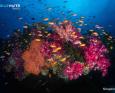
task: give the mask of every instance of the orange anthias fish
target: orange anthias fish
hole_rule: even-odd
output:
[[[49,20],[49,18],[45,18],[42,20],[47,21]]]

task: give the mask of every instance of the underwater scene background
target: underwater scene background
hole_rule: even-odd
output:
[[[0,0],[0,93],[34,92],[44,93],[67,92],[67,91],[71,93],[74,91],[79,93],[83,92],[107,93],[115,93],[115,58],[114,60],[115,54],[115,21],[115,0]]]

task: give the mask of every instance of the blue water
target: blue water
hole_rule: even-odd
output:
[[[26,24],[31,24],[35,22],[44,22],[43,19],[45,18],[49,18],[49,21],[57,18],[60,22],[61,21],[65,19],[68,19],[72,21],[74,21],[76,20],[78,16],[84,16],[86,20],[90,20],[91,22],[95,22],[92,24],[99,24],[103,26],[107,31],[112,33],[112,35],[115,35],[115,31],[114,33],[115,27],[115,0],[0,0],[0,5],[19,4],[20,4],[20,7],[16,9],[10,8],[12,7],[0,7],[0,37],[8,37],[14,30],[18,28],[22,29],[23,25]],[[78,15],[74,17],[71,17],[70,12],[74,14],[74,13]],[[93,25],[88,23],[90,22],[86,22],[90,25]]]

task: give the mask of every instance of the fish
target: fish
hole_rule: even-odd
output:
[[[77,44],[81,44],[81,41],[75,41],[74,44],[76,45]]]
[[[18,17],[18,20],[22,20],[24,18],[22,17]]]
[[[39,39],[34,39],[37,41],[42,41]]]
[[[81,15],[81,19],[84,19],[86,17],[82,16]]]
[[[104,28],[103,27],[99,25],[95,25],[95,28],[100,29]]]
[[[96,32],[93,32],[92,35],[96,36],[100,35]]]
[[[26,25],[24,25],[23,28],[27,29],[29,27]]]
[[[57,46],[55,45],[50,45],[51,48],[55,48]]]
[[[92,32],[95,30],[91,29],[88,31]]]
[[[49,18],[45,18],[42,20],[47,21],[49,20]]]
[[[66,61],[67,58],[65,57],[60,60],[62,62]]]
[[[72,16],[77,16],[77,14],[72,14]]]
[[[51,11],[53,9],[50,7],[46,9],[49,11]]]
[[[52,51],[53,53],[57,52],[63,48],[59,47],[57,48]]]
[[[82,43],[79,45],[82,47],[86,46],[86,44]]]
[[[79,23],[84,23],[84,21],[83,20],[79,20]]]

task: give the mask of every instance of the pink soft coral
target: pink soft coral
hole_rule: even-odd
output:
[[[71,43],[76,45],[80,44],[80,40],[82,36],[79,31],[81,30],[79,29],[75,29],[77,28],[73,27],[71,22],[66,20],[67,21],[62,22],[59,26],[55,24],[51,26],[55,29],[56,33],[60,36],[60,38],[67,40],[65,41],[70,41]]]
[[[108,68],[110,65],[109,59],[107,58],[105,54],[108,52],[107,49],[97,37],[91,37],[89,41],[90,41],[88,46],[86,47],[84,51],[85,55],[86,62],[88,65],[90,69],[97,69],[102,71],[102,75],[105,76],[107,73]]]
[[[72,63],[67,66],[64,71],[64,75],[66,76],[71,80],[79,78],[79,75],[80,77],[83,73],[84,68],[84,64],[79,62],[75,62],[77,63]]]

